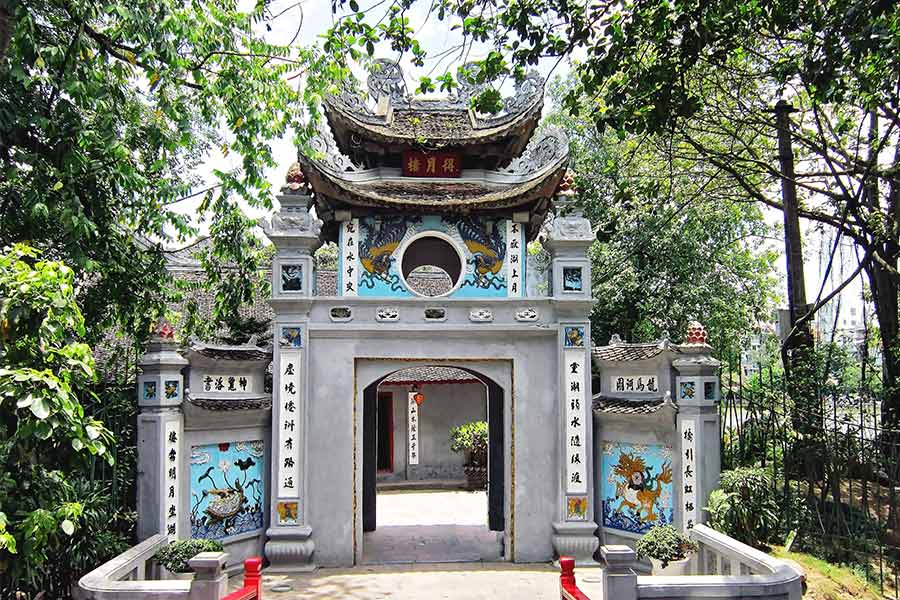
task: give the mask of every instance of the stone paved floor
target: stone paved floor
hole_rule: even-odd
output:
[[[451,564],[419,564],[362,566],[351,569],[320,569],[314,573],[302,575],[264,575],[264,598],[271,600],[423,600],[431,599],[458,600],[559,600],[559,571],[551,565],[513,565],[506,563],[455,563]],[[276,592],[271,589],[274,585],[288,583],[291,587],[290,591]]]
[[[559,570],[551,564],[516,565],[503,562],[488,562],[487,552],[495,552],[498,557],[500,544],[495,534],[486,528],[487,501],[485,492],[439,491],[378,491],[378,529],[365,536],[364,557],[383,562],[402,560],[402,564],[380,564],[338,569],[322,568],[313,573],[292,575],[263,575],[264,597],[273,600],[554,600],[559,598]],[[231,579],[231,589],[239,588],[241,577],[237,575]],[[286,585],[287,591],[276,591],[271,588]],[[473,562],[451,562],[469,560]]]
[[[369,564],[497,561],[501,560],[502,535],[487,529],[487,492],[454,491],[398,490],[394,491],[379,491],[377,497],[377,529],[363,535],[363,564]]]

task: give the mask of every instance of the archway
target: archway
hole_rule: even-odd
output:
[[[384,560],[372,559],[371,553],[363,553],[363,561],[384,562],[428,561],[501,559],[504,549],[501,537],[494,533],[489,536],[496,548],[496,554],[485,547],[485,533],[506,531],[506,454],[505,391],[495,380],[469,367],[442,363],[401,368],[382,375],[363,389],[362,416],[362,530],[367,541],[376,539],[373,533],[379,528],[379,478],[385,487],[389,481],[393,490],[404,490],[428,501],[426,494],[441,490],[463,489],[454,486],[455,478],[462,476],[462,456],[457,457],[458,463],[447,467],[436,455],[446,459],[449,451],[449,431],[453,426],[474,420],[486,420],[488,425],[487,480],[486,491],[480,491],[486,514],[482,512],[483,525],[477,541],[469,535],[473,530],[465,528],[474,524],[467,513],[464,527],[442,522],[447,531],[432,526],[428,534],[452,538],[454,551],[442,555],[440,550],[413,555],[401,552]],[[423,392],[425,400],[421,408],[414,408],[414,418],[421,418],[420,424],[413,425],[407,421],[408,407],[414,406],[413,397]],[[451,492],[435,493],[435,501],[444,502],[454,498]],[[386,438],[388,424],[403,435],[399,439]],[[472,409],[476,393],[480,394],[481,412]],[[491,555],[484,557],[478,555],[478,539],[483,544],[480,551]],[[397,461],[387,469],[389,452]],[[464,500],[469,503],[456,511],[472,509],[471,500]],[[382,491],[380,498],[385,502],[387,493]],[[394,415],[394,421],[389,421],[388,414]],[[411,440],[416,435],[422,436],[420,440]]]

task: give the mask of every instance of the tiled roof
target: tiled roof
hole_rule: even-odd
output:
[[[260,396],[229,398],[198,397],[190,394],[186,394],[186,398],[191,404],[207,410],[218,411],[270,409],[272,405],[272,401],[271,396]]]
[[[458,368],[441,366],[425,366],[421,367],[412,367],[395,372],[382,381],[382,385],[410,385],[414,383],[423,384],[447,384],[480,383],[480,380],[469,373]]]
[[[629,361],[644,360],[652,358],[667,350],[675,352],[680,352],[677,348],[657,342],[645,343],[617,344],[606,346],[594,347],[592,350],[593,357],[598,360],[617,361]]]
[[[594,396],[592,406],[593,410],[609,414],[651,414],[659,410],[664,403],[664,399],[660,397],[649,399],[634,400],[617,398],[610,398],[598,395]]]
[[[254,336],[247,345],[219,345],[211,344],[191,339],[189,350],[206,357],[216,359],[232,360],[255,361],[271,360],[272,354],[272,349],[271,345],[267,347],[260,347],[256,345],[256,341]]]

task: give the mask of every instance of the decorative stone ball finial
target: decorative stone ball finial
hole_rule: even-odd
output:
[[[557,194],[569,196],[574,195],[577,191],[577,187],[575,181],[575,172],[570,169],[565,172],[565,173],[559,183],[557,189]]]
[[[685,344],[706,344],[708,337],[705,327],[701,323],[694,321],[689,324],[685,339]]]

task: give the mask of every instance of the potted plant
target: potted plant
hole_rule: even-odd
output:
[[[162,567],[161,579],[191,579],[194,575],[187,561],[202,552],[220,552],[225,551],[222,543],[216,540],[202,539],[186,539],[173,542],[155,552],[154,558]]]
[[[465,457],[464,471],[466,475],[467,489],[474,490],[486,490],[487,478],[488,427],[486,421],[475,421],[452,428],[450,432],[450,447],[453,452],[464,453]]]
[[[652,564],[652,575],[687,575],[691,555],[698,550],[697,544],[681,532],[670,525],[654,526],[637,542],[635,550],[638,558],[649,558]]]

